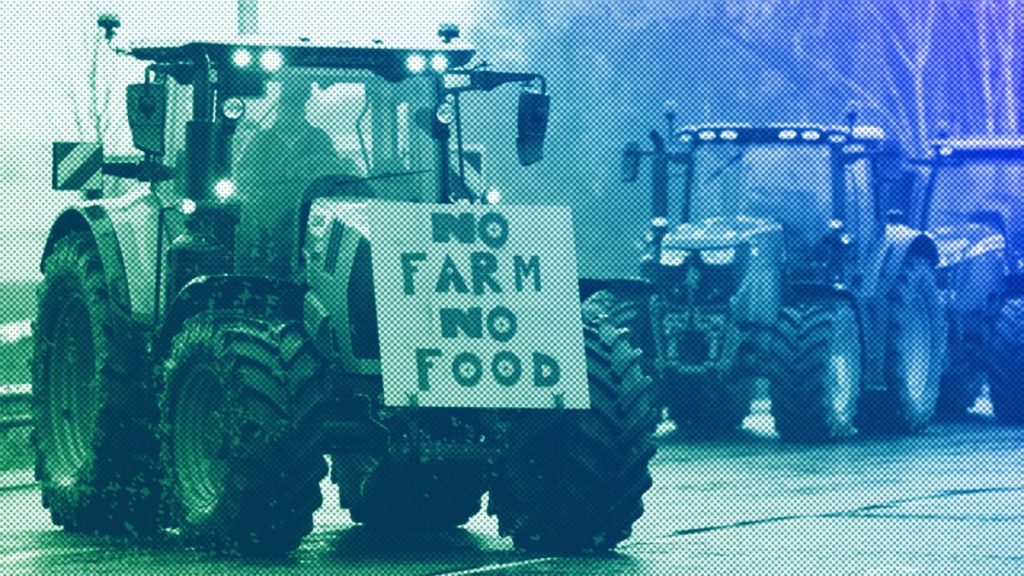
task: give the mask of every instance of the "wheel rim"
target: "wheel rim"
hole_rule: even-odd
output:
[[[828,365],[828,376],[831,386],[826,400],[833,416],[840,423],[852,423],[855,404],[859,389],[861,376],[860,355],[860,343],[857,325],[850,310],[844,309],[837,314],[836,327],[833,332]]]
[[[88,309],[81,297],[73,297],[65,303],[58,317],[49,364],[51,368],[48,392],[50,428],[53,434],[54,450],[50,450],[47,465],[50,479],[59,485],[70,485],[91,454],[93,441],[96,433],[99,402],[97,398],[99,392],[96,380],[95,352]]]
[[[930,324],[927,310],[921,298],[914,298],[914,305],[903,311],[903,329],[896,335],[898,339],[896,345],[899,356],[896,367],[899,384],[914,403],[923,402],[929,387],[931,365]]]
[[[217,505],[224,491],[227,468],[227,447],[226,413],[227,405],[219,380],[210,368],[201,368],[189,374],[179,393],[173,434],[175,469],[181,501],[187,515],[206,515]]]

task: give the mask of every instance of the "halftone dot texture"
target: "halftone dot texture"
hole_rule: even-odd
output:
[[[210,2],[6,2],[11,72],[4,82],[0,179],[13,198],[0,209],[6,239],[0,255],[0,573],[493,573],[810,574],[1019,573],[1021,425],[1024,420],[1024,298],[1020,297],[1024,140],[1019,140],[1022,11],[1015,0],[696,1],[646,0],[348,2],[265,0],[217,0]],[[318,302],[276,302],[283,291],[256,280],[224,285],[201,297],[231,303],[234,313],[211,313],[204,303],[177,321],[163,348],[151,349],[156,223],[143,200],[65,223],[49,245],[50,227],[75,194],[49,191],[51,142],[102,140],[109,158],[132,153],[123,86],[142,81],[144,65],[97,47],[96,13],[110,10],[121,15],[120,39],[139,45],[144,37],[213,38],[244,28],[276,35],[388,45],[431,41],[440,22],[455,22],[493,70],[541,72],[553,97],[544,161],[525,169],[516,162],[516,85],[460,99],[466,149],[483,152],[482,172],[466,164],[467,185],[506,204],[569,205],[573,213],[575,252],[546,255],[541,268],[575,265],[581,279],[644,279],[646,283],[580,284],[591,411],[382,408],[379,378],[342,374],[343,363],[371,372],[377,350],[368,255],[352,227],[301,234],[305,201],[330,196],[425,201],[438,196],[438,151],[430,135],[438,102],[426,76],[393,83],[324,70],[304,78],[285,67],[260,98],[248,98],[230,153],[241,220],[227,256],[245,274],[306,281]],[[169,114],[167,162],[179,177],[159,189],[173,208],[181,204],[185,116]],[[666,211],[651,211],[659,159],[667,161]],[[638,180],[621,182],[626,141],[637,141]],[[170,211],[165,250],[186,231],[178,214]],[[473,307],[473,272],[464,270],[465,305]],[[850,124],[882,127],[886,137],[848,130]],[[351,442],[327,449],[331,432]],[[616,556],[589,553],[619,544]],[[172,90],[172,107],[188,102]],[[176,270],[165,262],[162,283]]]

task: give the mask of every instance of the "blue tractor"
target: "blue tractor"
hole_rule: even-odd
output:
[[[940,254],[938,277],[950,324],[950,365],[944,379],[938,407],[943,418],[965,417],[982,394],[986,374],[992,411],[1000,423],[1024,425],[1024,380],[1021,375],[1024,344],[1024,213],[1020,191],[1024,189],[1024,140],[1012,137],[979,136],[935,139],[931,144],[931,157],[913,162],[919,171],[916,184],[901,199],[908,220],[933,235]]]
[[[888,203],[903,182],[899,149],[876,128],[865,126],[778,125],[703,125],[675,129],[670,118],[670,139],[652,131],[650,151],[631,143],[624,152],[623,173],[627,182],[636,179],[641,158],[651,158],[652,206],[649,232],[638,278],[588,282],[586,313],[630,327],[639,346],[652,350],[650,363],[665,405],[678,424],[722,432],[737,427],[749,412],[757,378],[768,379],[776,430],[784,441],[830,441],[859,430],[904,434],[922,429],[932,418],[944,363],[946,326],[935,278],[939,255],[935,242],[925,233],[894,220]],[[683,180],[679,195],[668,194],[672,177]]]

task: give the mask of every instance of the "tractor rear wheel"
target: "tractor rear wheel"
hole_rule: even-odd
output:
[[[944,313],[936,286],[933,266],[924,258],[913,258],[905,263],[887,297],[887,319],[884,327],[885,333],[874,337],[885,337],[884,390],[865,391],[861,399],[859,426],[863,431],[905,434],[919,431],[926,427],[934,415],[941,375],[945,361],[948,332]]]
[[[87,234],[74,233],[58,240],[43,266],[44,279],[38,291],[38,313],[34,329],[32,412],[35,424],[32,435],[36,459],[36,477],[41,486],[43,505],[50,509],[53,523],[75,531],[130,535],[157,531],[160,486],[158,470],[157,405],[144,338],[132,324],[129,313],[112,302],[97,246]]]
[[[374,466],[371,459],[338,455],[332,458],[342,506],[349,509],[353,521],[372,527],[390,531],[444,531],[464,524],[481,509],[481,497],[486,490],[486,472],[481,465],[439,462],[423,463],[399,463],[387,462]]]
[[[782,440],[802,442],[832,441],[856,433],[853,425],[861,385],[862,351],[859,323],[852,305],[843,299],[803,303],[782,308],[768,338],[766,373],[770,382],[770,393],[776,430]]]
[[[652,483],[648,465],[656,450],[651,438],[658,421],[654,391],[639,362],[640,352],[629,343],[626,332],[605,323],[598,328],[589,325],[584,328],[591,404],[590,410],[525,411],[510,423],[510,444],[492,483],[488,512],[498,517],[500,533],[511,537],[517,548],[562,553],[610,549],[630,535],[633,522],[643,513],[642,497]]]
[[[1024,425],[1024,370],[1024,298],[1013,298],[1005,301],[994,324],[993,336],[989,340],[987,351],[988,362],[987,371],[989,377],[990,393],[993,411],[999,422],[1008,425],[1019,426]]]
[[[173,342],[173,348],[165,367],[165,393],[161,404],[164,434],[163,451],[170,518],[188,541],[200,547],[234,551],[246,555],[279,555],[293,550],[312,529],[312,514],[322,503],[319,483],[328,470],[312,425],[307,424],[302,408],[320,405],[321,385],[318,363],[299,325],[292,323],[274,323],[210,311],[187,320]]]

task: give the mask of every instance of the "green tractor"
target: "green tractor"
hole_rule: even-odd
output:
[[[891,220],[889,200],[901,183],[900,154],[874,127],[708,125],[675,129],[669,121],[672,143],[653,131],[651,151],[631,142],[623,155],[624,180],[636,180],[641,158],[652,157],[652,220],[638,279],[587,282],[585,313],[630,327],[638,344],[656,351],[651,362],[664,403],[677,423],[720,432],[738,427],[749,412],[757,378],[768,379],[776,430],[784,441],[830,441],[859,430],[906,434],[923,428],[932,417],[945,360],[946,325],[934,276],[939,253],[928,235]],[[672,167],[684,181],[680,198],[668,195]]]
[[[502,206],[484,201],[480,154],[464,146],[461,107],[505,84],[519,85],[517,153],[523,166],[541,160],[550,99],[540,75],[502,72],[471,64],[475,52],[445,26],[436,41],[407,45],[261,41],[255,38],[122,48],[119,52],[145,64],[144,81],[126,87],[128,118],[137,158],[105,157],[99,143],[54,143],[53,186],[90,192],[55,220],[43,256],[33,370],[36,474],[54,523],[68,530],[133,535],[171,528],[196,545],[251,554],[287,553],[309,533],[328,469],[353,520],[384,530],[445,530],[461,525],[479,511],[485,491],[501,532],[521,548],[568,553],[612,548],[629,535],[651,481],[648,467],[657,417],[652,388],[625,333],[581,316],[569,211],[560,207]]]
[[[930,158],[914,162],[923,173],[912,193],[902,197],[908,217],[935,238],[940,254],[938,281],[944,295],[950,326],[950,365],[944,379],[938,404],[940,417],[963,418],[983,393],[983,374],[987,375],[992,412],[1001,423],[1024,425],[1024,381],[1020,377],[1024,355],[1024,274],[1022,254],[1024,224],[1017,192],[1024,186],[1024,142],[1018,138],[981,136],[939,139],[931,143],[932,154]]]

